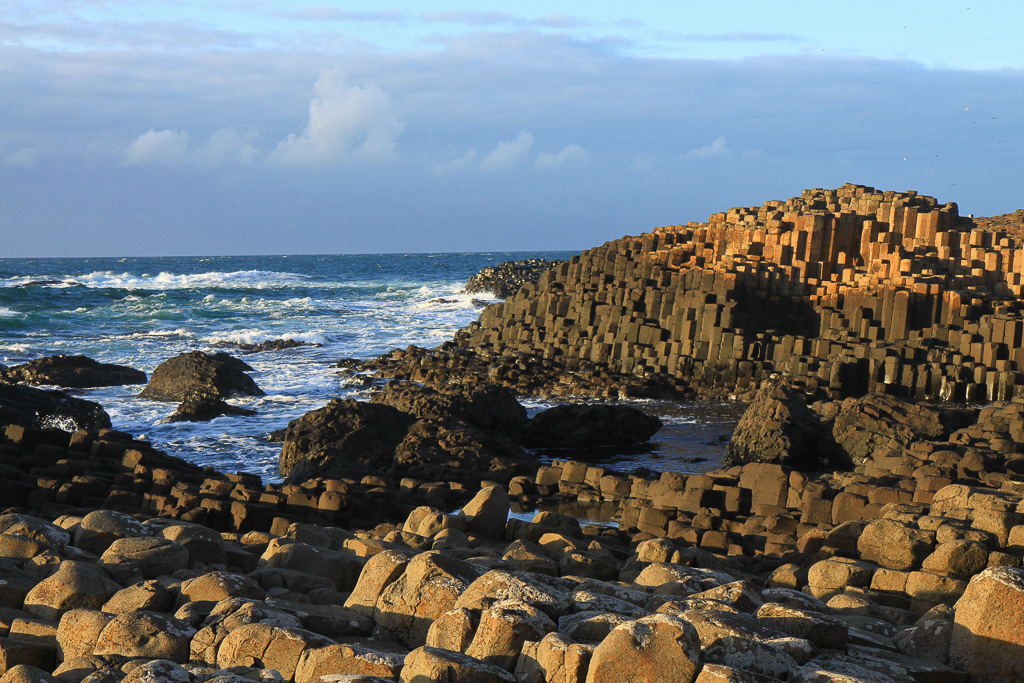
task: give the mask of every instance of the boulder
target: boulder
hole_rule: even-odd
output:
[[[425,480],[441,480],[471,482],[484,478],[507,481],[516,475],[535,472],[540,463],[517,445],[458,420],[419,420],[412,425],[404,439],[395,449],[393,473]]]
[[[144,536],[117,539],[106,549],[100,559],[100,563],[112,576],[127,576],[137,570],[144,578],[149,579],[171,574],[178,570],[187,568],[189,558],[187,550],[180,544],[162,537]]]
[[[197,395],[188,397],[180,403],[174,413],[163,420],[164,423],[171,423],[187,421],[192,422],[208,421],[223,416],[251,416],[256,415],[257,411],[243,408],[229,404],[221,399],[210,396],[201,396]]]
[[[518,403],[513,392],[507,388],[488,384],[455,385],[433,388],[406,382],[392,381],[370,398],[372,402],[385,404],[421,419],[432,420],[458,420],[495,435],[514,440],[518,439],[520,432],[527,420],[526,410]]]
[[[354,472],[379,472],[389,469],[393,463],[395,450],[405,437],[415,420],[413,416],[386,405],[356,401],[357,400],[331,400],[324,408],[312,411],[290,422],[287,430],[279,459],[279,470],[283,476],[296,475],[291,478],[317,476],[350,476]]]
[[[832,432],[837,443],[856,466],[870,459],[902,456],[904,449],[914,441],[922,439],[939,439],[953,431],[948,421],[943,419],[943,413],[924,404],[907,402],[885,394],[869,394],[860,398],[847,400],[835,419]]]
[[[681,683],[693,683],[702,667],[700,640],[693,626],[680,618],[663,614],[656,614],[622,624],[614,629],[594,650],[586,679],[587,683],[610,683],[622,681],[677,681]]]
[[[172,358],[160,364],[153,372],[149,382],[139,395],[143,398],[160,401],[183,401],[192,397],[206,396],[223,399],[238,395],[249,396],[261,396],[265,394],[246,373],[254,370],[249,365],[225,353],[209,354],[198,351],[193,351]]]
[[[329,676],[328,680],[336,680],[335,676],[344,675],[378,676],[392,681],[397,678],[403,666],[404,654],[389,651],[382,649],[346,644],[333,644],[322,647],[306,649],[301,655],[295,672],[295,683],[318,683],[322,680],[321,676]]]
[[[495,604],[481,613],[480,621],[472,641],[464,653],[482,661],[511,671],[526,641],[539,641],[547,634],[556,630],[556,625],[548,616],[534,607],[520,600],[507,600]]]
[[[303,347],[317,347],[321,346],[320,344],[290,339],[280,339],[267,340],[256,344],[242,343],[238,344],[239,348],[247,353],[256,353],[268,351],[277,351],[294,348]]]
[[[180,663],[189,662],[190,640],[195,630],[180,620],[159,613],[146,611],[134,611],[118,615],[107,624],[100,633],[93,651],[97,655],[119,655],[129,657],[143,657],[155,659],[165,659]]]
[[[292,681],[301,657],[306,650],[325,647],[334,643],[330,639],[302,629],[277,627],[262,623],[243,625],[229,633],[220,644],[217,654],[217,665],[222,668],[237,666],[255,666],[279,671],[286,681]]]
[[[476,534],[489,538],[499,539],[503,538],[510,509],[509,497],[506,488],[492,486],[483,489],[474,496],[463,508],[466,518],[466,531]]]
[[[75,546],[88,552],[100,555],[115,541],[119,539],[150,536],[150,530],[130,515],[121,512],[106,510],[96,510],[84,515],[76,530],[74,542]]]
[[[802,392],[777,380],[771,380],[763,384],[740,419],[726,450],[725,463],[732,465],[740,465],[753,462],[772,463],[800,470],[834,469],[845,465],[830,434],[816,413],[809,408]]]
[[[103,570],[83,562],[66,560],[62,562],[56,572],[36,585],[26,596],[24,608],[29,613],[48,619],[56,619],[69,610],[81,608],[98,609],[122,587],[112,581]]]
[[[447,683],[515,683],[516,679],[511,673],[493,665],[487,664],[461,653],[428,647],[419,647],[406,656],[399,680],[402,683],[425,683],[429,681],[443,681]]]
[[[82,355],[56,355],[33,360],[27,363],[0,370],[0,382],[29,384],[33,386],[48,385],[79,389],[145,383],[147,378],[144,372],[125,366],[113,364],[104,364]]]
[[[14,424],[33,429],[59,428],[66,431],[74,431],[79,429],[96,430],[111,427],[110,417],[99,403],[73,397],[60,391],[45,390],[14,384],[0,383],[0,424]]]
[[[1002,683],[1024,680],[1024,568],[992,567],[973,577],[956,606],[950,653],[950,664],[969,673],[974,680]]]
[[[523,427],[522,440],[523,445],[530,448],[573,448],[584,449],[605,446],[626,446],[646,442],[663,426],[660,419],[631,406],[602,404],[567,404],[553,407],[539,412]]]
[[[563,260],[529,259],[501,262],[496,266],[489,266],[482,269],[468,280],[463,291],[468,294],[483,293],[489,293],[499,298],[506,298],[513,295],[524,284],[528,282],[536,282],[542,273],[561,264]]]

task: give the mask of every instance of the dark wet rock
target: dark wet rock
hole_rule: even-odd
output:
[[[412,425],[406,437],[396,448],[393,469],[396,473],[421,479],[466,481],[486,477],[506,481],[517,475],[535,472],[540,463],[517,445],[466,423],[455,420],[438,421],[421,419]]]
[[[240,416],[251,416],[257,414],[257,411],[231,405],[220,399],[207,396],[194,396],[188,398],[180,404],[174,413],[163,421],[169,423],[187,421],[193,422],[208,421],[224,415]]]
[[[961,425],[949,419],[940,411],[924,404],[907,402],[885,394],[869,394],[860,398],[846,401],[836,417],[833,428],[833,434],[837,443],[843,448],[856,465],[874,457],[899,457],[910,443],[919,439],[937,439],[948,434]]]
[[[827,467],[844,467],[844,458],[832,439],[828,429],[817,414],[809,408],[801,391],[778,381],[768,381],[760,388],[740,420],[728,445],[725,459],[728,464],[743,464],[753,462],[772,463],[804,470],[815,470]]]
[[[391,382],[371,398],[373,402],[388,405],[422,419],[455,419],[489,432],[516,439],[527,420],[526,410],[519,404],[511,390],[494,385],[457,385],[446,387],[432,388],[406,382]]]
[[[238,395],[251,395],[260,396],[265,394],[246,373],[253,370],[249,365],[225,353],[210,354],[194,351],[177,356],[162,363],[154,370],[149,382],[139,396],[148,399],[162,401],[182,401],[188,398],[203,396],[223,399]]]
[[[287,433],[287,427],[275,430],[274,430],[264,435],[265,440],[270,443],[283,443]]]
[[[110,428],[111,424],[109,416],[100,404],[70,396],[64,392],[38,389],[14,384],[0,384],[0,424],[16,424],[24,427],[38,429],[53,427],[59,427],[65,430]]]
[[[511,296],[526,282],[536,282],[541,273],[564,262],[560,260],[532,259],[502,262],[496,266],[484,268],[469,279],[464,289],[469,294],[489,292],[500,298],[505,298]]]
[[[55,279],[45,279],[41,280],[34,280],[18,285],[23,288],[37,286],[68,285],[79,285],[80,283],[73,281],[67,281]]]
[[[626,446],[646,442],[663,426],[660,419],[631,406],[600,404],[580,405],[571,404],[557,406],[540,412],[531,418],[523,430],[522,441],[524,446],[534,448],[590,448],[604,446]]]
[[[391,466],[397,446],[404,438],[416,418],[390,406],[349,400],[333,400],[325,407],[311,412],[289,423],[279,460],[279,471],[286,477],[301,463],[300,473],[304,476],[350,473],[354,471],[383,471]]]
[[[82,355],[56,355],[33,360],[27,363],[11,367],[0,371],[0,382],[36,385],[49,385],[73,388],[86,388],[146,383],[146,376],[144,372],[125,366],[113,364],[104,364]]]
[[[300,347],[318,347],[321,345],[313,343],[291,339],[275,339],[262,342],[255,344],[238,344],[239,348],[248,353],[254,353],[268,351],[277,351]]]

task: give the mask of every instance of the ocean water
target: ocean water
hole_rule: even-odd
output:
[[[127,365],[150,373],[162,361],[189,350],[225,351],[241,358],[255,369],[251,375],[267,396],[231,399],[231,403],[258,411],[253,417],[228,416],[204,423],[161,423],[177,405],[136,398],[143,385],[72,391],[104,406],[116,428],[150,440],[156,447],[194,462],[227,471],[246,471],[276,481],[279,444],[268,442],[266,435],[333,398],[365,397],[366,389],[349,383],[331,366],[343,357],[368,358],[412,344],[431,348],[451,338],[458,329],[475,320],[490,298],[461,291],[469,277],[483,267],[519,258],[568,258],[571,253],[553,252],[146,258],[0,259],[0,363],[12,365],[52,354],[84,354],[99,361]],[[628,471],[641,467],[701,472],[716,464],[722,450],[720,435],[732,432],[739,409],[728,404],[649,405],[667,424],[650,445],[630,453],[604,452],[593,455],[612,466]],[[248,354],[238,345],[284,338],[318,345]],[[526,407],[535,411],[547,404],[532,401]]]

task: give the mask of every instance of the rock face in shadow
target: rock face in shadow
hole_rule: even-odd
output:
[[[362,402],[351,399],[343,400],[335,399],[323,408],[312,411],[289,423],[279,460],[279,470],[282,475],[289,477],[298,466],[298,475],[384,471],[391,466],[395,451],[414,422],[416,417],[386,405]]]
[[[560,405],[537,413],[527,424],[523,431],[522,440],[524,446],[532,448],[591,448],[605,446],[626,446],[646,442],[663,426],[660,419],[631,406],[600,404],[584,405]]]
[[[559,265],[565,261],[559,260],[533,259],[520,260],[503,262],[493,267],[486,267],[470,278],[465,286],[464,291],[469,294],[480,293],[490,293],[500,298],[506,298],[514,294],[524,284],[528,282],[536,282],[542,272]]]
[[[60,391],[51,391],[10,384],[0,384],[0,424],[14,424],[31,428],[59,427],[66,430],[110,428],[111,424],[109,416],[100,404],[70,396]]]
[[[922,439],[936,439],[955,430],[959,425],[947,414],[923,404],[906,402],[885,394],[870,394],[857,399],[848,399],[836,417],[833,429],[833,434],[837,442],[849,456],[854,464],[860,464],[871,458],[900,457],[904,449],[914,441]]]
[[[180,404],[174,413],[163,421],[169,423],[187,421],[191,422],[208,421],[221,416],[231,415],[238,416],[250,416],[255,415],[257,411],[231,405],[220,399],[207,396],[200,396],[196,397],[189,397]]]
[[[431,388],[405,382],[389,382],[382,391],[370,398],[372,402],[385,404],[423,419],[433,420],[450,419],[459,420],[482,430],[517,440],[527,419],[526,410],[519,404],[511,390],[493,385],[457,385],[446,387]]]
[[[145,383],[147,378],[144,372],[125,366],[113,364],[104,364],[82,355],[56,355],[33,360],[27,363],[0,370],[0,382],[36,385],[49,385],[73,388],[90,388]]]
[[[238,395],[261,396],[265,394],[246,373],[253,370],[249,365],[225,353],[210,354],[194,351],[177,356],[162,363],[154,370],[148,384],[138,396],[159,401],[182,401],[191,397],[211,397],[223,399]]]
[[[817,470],[849,464],[834,442],[828,428],[808,406],[803,395],[799,390],[778,381],[769,381],[762,386],[740,420],[728,445],[725,460],[727,464],[738,465],[749,463],[771,463],[803,470]]]

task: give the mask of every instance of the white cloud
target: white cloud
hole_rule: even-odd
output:
[[[259,152],[251,142],[259,135],[255,130],[241,131],[231,128],[223,128],[214,132],[203,146],[198,149],[195,154],[197,162],[204,166],[212,168],[226,164],[239,162],[245,164],[252,163]]]
[[[125,155],[125,162],[130,165],[147,165],[151,164],[166,165],[181,165],[185,163],[187,155],[190,136],[186,131],[169,129],[158,131],[151,129],[134,140],[128,148]]]
[[[301,134],[291,134],[279,143],[269,158],[272,162],[284,165],[321,165],[341,162],[350,159],[375,162],[394,158],[398,137],[405,128],[394,112],[390,95],[375,85],[349,86],[337,70],[324,70],[314,85],[315,97],[310,101],[308,122]]]
[[[5,156],[3,160],[4,164],[14,168],[29,169],[37,167],[41,158],[41,149],[34,147],[30,147],[21,149]]]
[[[568,165],[584,165],[590,160],[590,156],[588,152],[578,145],[568,145],[557,153],[552,153],[542,152],[538,154],[535,162],[538,170],[550,170],[559,168]]]
[[[459,158],[440,161],[433,164],[432,171],[435,176],[445,175],[462,171],[476,167],[479,155],[475,149],[471,149]]]
[[[480,163],[481,170],[492,172],[497,172],[509,170],[527,159],[532,149],[534,140],[533,135],[527,131],[522,131],[516,139],[499,143],[494,149],[484,156]]]
[[[686,156],[690,159],[705,159],[723,156],[728,152],[727,141],[725,137],[719,137],[709,144],[689,151]]]

